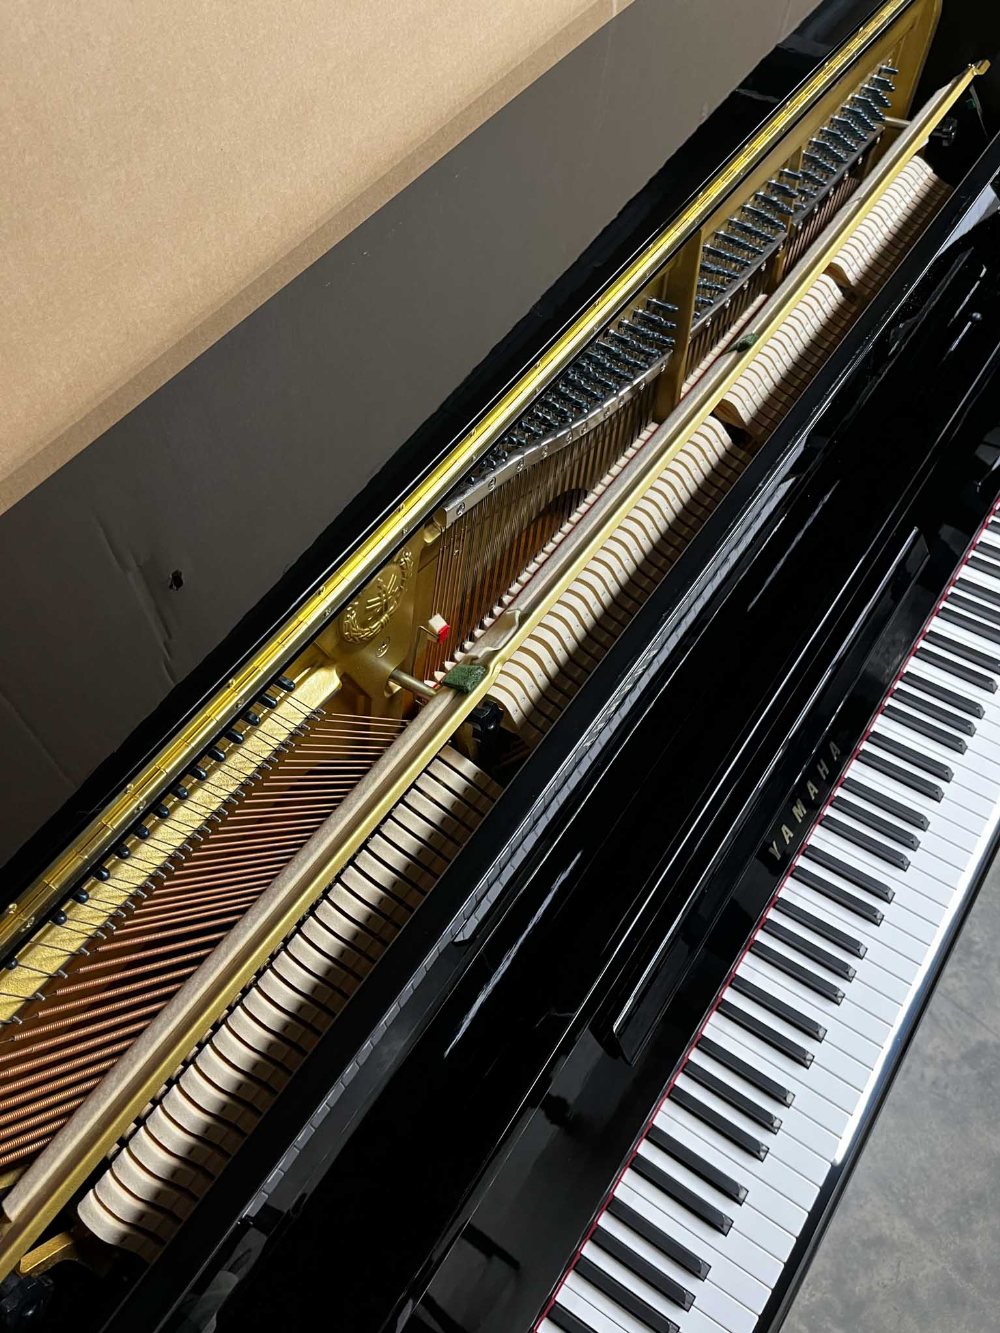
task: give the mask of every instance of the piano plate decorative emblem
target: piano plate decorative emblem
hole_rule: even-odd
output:
[[[340,621],[340,632],[346,642],[354,644],[367,643],[383,631],[400,604],[413,572],[414,560],[412,552],[404,549],[393,563],[389,564],[345,610]]]

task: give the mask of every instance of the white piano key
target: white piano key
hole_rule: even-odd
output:
[[[882,1041],[888,1034],[889,1026],[860,1011],[852,1011],[846,1001],[839,1006],[824,1000],[796,979],[787,976],[768,962],[749,953],[742,962],[737,973],[803,1014],[821,1023],[828,1030],[822,1046],[834,1046],[869,1071],[875,1062]]]
[[[821,1125],[807,1115],[798,1113],[794,1100],[791,1106],[781,1107],[761,1094],[752,1084],[724,1066],[718,1065],[696,1047],[694,1053],[704,1065],[708,1067],[736,1091],[759,1102],[777,1114],[781,1120],[779,1135],[788,1134],[827,1163],[834,1159],[839,1141],[839,1134]],[[769,1134],[762,1141],[769,1145],[773,1140],[774,1136]],[[758,1066],[758,1061],[750,1060],[751,1064]],[[779,1083],[781,1078],[773,1075]]]
[[[909,980],[899,976],[897,971],[887,971],[879,956],[869,957],[869,941],[856,932],[852,932],[866,950],[865,956],[860,958],[826,938],[801,921],[786,917],[778,910],[774,912],[775,921],[788,922],[790,928],[803,939],[827,951],[855,969],[855,981],[859,981],[899,1005],[904,1002],[909,991]],[[813,911],[811,904],[806,909],[814,916],[837,928],[844,928],[820,911]],[[911,976],[918,970],[916,964],[910,964]],[[765,931],[760,938],[770,940],[770,936]],[[779,898],[785,899],[786,888],[783,888]],[[791,893],[787,900],[797,901]]]
[[[883,714],[878,718],[875,730],[893,738],[926,757],[948,766],[954,774],[953,781],[981,797],[984,792],[995,792],[1000,784],[1000,764],[986,751],[976,748],[968,749],[965,754],[958,754],[932,738],[924,736],[906,727],[899,718]]]
[[[836,808],[829,812],[835,820],[854,832],[872,838],[883,847],[902,854],[911,864],[923,865],[931,875],[945,882],[953,881],[956,873],[962,873],[970,858],[969,852],[952,843],[941,840],[931,828],[919,834],[919,846],[915,848],[904,847],[893,843],[885,836],[869,828],[849,811]],[[837,833],[837,837],[850,844],[850,838],[844,839],[843,834]],[[896,866],[897,873],[906,875],[906,871]],[[878,858],[881,864],[893,864]]]
[[[902,802],[926,817],[930,821],[937,821],[939,828],[947,827],[947,837],[968,852],[974,851],[981,827],[981,818],[951,801],[947,820],[942,821],[942,802],[938,802],[905,786],[893,776],[883,773],[856,760],[852,772],[863,782],[895,800]],[[886,759],[895,762],[892,756],[886,755]],[[899,765],[905,770],[905,765]]]
[[[866,960],[869,956],[881,967],[883,974],[891,974],[907,988],[917,973],[923,960],[924,949],[915,937],[898,928],[894,922],[886,919],[879,926],[862,920],[846,909],[817,893],[795,879],[789,879],[780,893],[811,913],[826,920],[833,926],[853,934],[867,946]]]
[[[818,1067],[828,1071],[860,1093],[867,1084],[870,1068],[864,1061],[858,1059],[827,1040],[817,1042],[806,1036],[784,1020],[749,997],[732,992],[731,998],[738,1007],[807,1049],[814,1057],[811,1068]]]
[[[623,1198],[711,1264],[730,1264],[735,1278],[741,1273],[746,1275],[747,1295],[763,1305],[781,1274],[783,1257],[777,1257],[761,1243],[761,1237],[754,1238],[747,1234],[745,1226],[734,1224],[725,1236],[715,1231],[684,1207],[655,1188],[652,1184],[633,1172],[627,1170],[619,1185]],[[751,1227],[761,1225],[752,1209],[748,1215]],[[786,1233],[774,1228],[774,1234],[780,1238],[783,1253]],[[750,1305],[750,1298],[743,1303]]]
[[[809,838],[809,845],[826,852],[877,880],[892,890],[895,898],[900,898],[900,904],[916,915],[922,916],[936,927],[946,907],[948,899],[947,886],[923,872],[922,868],[913,866],[906,872],[894,870],[829,832],[820,825]],[[854,885],[836,869],[828,868],[805,856],[801,862],[821,875],[835,876],[851,891],[873,903],[883,912],[891,905],[879,900],[863,888]]]
[[[856,1091],[844,1085],[837,1083],[827,1074],[820,1078],[819,1088],[812,1086],[811,1076],[815,1073],[824,1074],[813,1067],[808,1071],[797,1070],[805,1077],[799,1078],[787,1068],[783,1068],[769,1058],[770,1048],[716,1014],[705,1028],[706,1033],[737,1055],[753,1063],[755,1067],[782,1083],[794,1096],[793,1106],[803,1115],[808,1117],[839,1141],[851,1118],[851,1111],[833,1102],[829,1095],[831,1091],[838,1093],[843,1101],[850,1101],[851,1109],[856,1103]]]
[[[884,1040],[898,1013],[899,1003],[869,986],[860,972],[850,981],[825,972],[819,965],[806,958],[785,942],[763,933],[759,938],[782,957],[794,962],[801,962],[817,975],[839,986],[845,998],[838,1006],[816,995],[795,978],[778,973],[779,979],[788,987],[808,994],[833,1021],[845,1024],[878,1045]],[[751,951],[746,961],[750,967],[764,966],[769,972],[778,970],[771,963]]]
[[[583,1320],[596,1333],[649,1333],[648,1329],[644,1327],[590,1284],[586,1282],[571,1270],[557,1297],[560,1304]]]
[[[793,1132],[797,1118],[788,1107],[780,1128],[775,1134],[764,1131],[718,1096],[689,1078],[682,1072],[677,1081],[678,1086],[685,1087],[708,1106],[726,1116],[741,1129],[758,1137],[769,1153],[812,1183],[818,1185],[825,1179],[837,1140],[831,1136],[833,1143],[829,1154],[819,1150]],[[819,1131],[817,1142],[824,1142],[819,1136],[824,1131]],[[736,1147],[737,1155],[742,1151]]]
[[[972,816],[967,815],[964,823],[957,823],[952,815],[942,822],[942,804],[904,788],[896,780],[856,762],[850,773],[867,787],[902,803],[914,812],[923,816],[930,822],[927,830],[904,825],[920,839],[925,837],[936,824],[935,837],[956,848],[959,854],[967,856],[974,852],[978,839],[978,823]],[[852,801],[878,809],[864,799],[851,792],[847,794]]]
[[[748,1202],[792,1236],[798,1233],[817,1192],[817,1186],[771,1153],[762,1161],[742,1151],[716,1131],[675,1103],[667,1101],[657,1114],[656,1123],[691,1148],[739,1179],[748,1188]]]
[[[644,1300],[680,1326],[687,1333],[688,1329],[714,1333],[719,1326],[734,1333],[750,1333],[756,1322],[756,1314],[709,1280],[699,1281],[613,1218],[605,1217],[600,1224],[631,1247],[634,1252],[654,1265],[696,1298],[687,1312],[633,1274],[622,1261],[606,1253],[593,1241],[588,1242],[583,1253],[617,1280],[626,1284]]]
[[[633,1187],[632,1181],[642,1179],[626,1173],[615,1192],[618,1198],[711,1266],[709,1278],[749,1309],[760,1314],[781,1272],[781,1265],[764,1250],[743,1239],[739,1246],[730,1246],[728,1237],[722,1237],[703,1224],[696,1231],[696,1221],[678,1207],[675,1216]],[[692,1288],[697,1294],[702,1283],[689,1275],[689,1281],[698,1284]],[[653,1188],[646,1182],[647,1187],[651,1192]]]

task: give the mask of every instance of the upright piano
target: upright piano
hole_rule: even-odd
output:
[[[0,1327],[118,1333],[332,1326],[350,1333],[759,1333],[779,1327],[992,855],[1000,822],[1000,156],[987,72],[991,37],[974,5],[928,0],[826,0],[657,171],[410,440],[399,447],[267,595],[9,859],[0,928]],[[186,413],[217,431],[224,385],[238,424],[281,391],[253,358],[288,336],[308,340],[310,303],[328,280],[321,260],[108,434],[169,440]],[[321,376],[319,355],[292,387],[299,404],[353,391]],[[622,69],[601,94],[623,125],[636,92]],[[106,643],[101,678],[109,692],[130,663]],[[641,0],[614,24],[663,21]],[[476,316],[441,306],[453,337]]]

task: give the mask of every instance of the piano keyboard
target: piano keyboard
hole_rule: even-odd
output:
[[[1000,814],[1000,523],[995,508],[921,636],[717,999],[542,1319],[537,1333],[749,1333],[756,1328],[847,1134],[867,1103],[922,982],[943,949],[950,925],[970,894]]]

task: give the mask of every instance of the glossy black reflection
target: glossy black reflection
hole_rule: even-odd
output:
[[[204,1311],[226,1290],[218,1327],[262,1327],[305,1311],[315,1273],[324,1272],[358,1331],[400,1326],[428,1294],[415,1326],[435,1328],[434,1308],[457,1319],[469,1301],[486,1301],[470,1326],[486,1331],[528,1327],[614,1174],[614,1169],[773,887],[775,870],[759,854],[789,792],[830,735],[846,755],[995,489],[996,450],[978,447],[998,416],[993,370],[1000,315],[995,222],[988,222],[947,252],[900,306],[957,218],[973,205],[998,163],[995,145],[820,377],[589,682],[400,941],[274,1110],[156,1266],[137,1284],[109,1329],[168,1324],[185,1289]],[[460,922],[470,886],[486,881],[499,895],[478,929]],[[517,870],[497,877],[493,860],[516,832],[528,854]],[[579,745],[601,711],[613,719],[583,765]],[[292,1141],[344,1072],[349,1076],[296,1150]],[[389,1025],[379,1020],[402,988],[406,1003]],[[665,954],[660,943],[686,903],[682,924]],[[428,971],[407,993],[408,980],[421,962]],[[550,797],[556,789],[567,797],[556,816]]]

